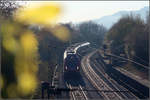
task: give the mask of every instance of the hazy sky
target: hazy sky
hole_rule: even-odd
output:
[[[124,10],[128,10],[126,11],[133,10],[138,10],[144,7],[145,6],[149,6],[149,1],[57,1],[57,3],[61,5],[63,9],[63,12],[61,14],[61,19],[59,19],[59,22],[79,22],[89,20],[95,19],[105,16],[110,15],[119,11]],[[38,1],[34,2],[34,3],[38,3],[36,2]],[[32,2],[33,4],[33,1]]]

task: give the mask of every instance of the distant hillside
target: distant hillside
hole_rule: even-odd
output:
[[[147,7],[149,6],[145,7],[139,10],[133,11],[120,11],[112,15],[105,16],[98,19],[93,20],[95,23],[102,24],[107,28],[109,29],[109,28],[121,18],[121,16],[130,14],[131,13],[136,15],[140,15],[142,19],[144,19],[145,21],[146,17],[146,16],[149,11],[149,7]]]

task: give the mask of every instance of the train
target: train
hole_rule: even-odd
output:
[[[80,43],[79,45],[79,42],[76,46],[74,43],[74,46],[71,46],[66,49],[64,53],[63,64],[63,71],[64,73],[73,72],[80,72],[80,66],[81,60],[81,56],[79,52],[80,51],[82,51],[78,49],[84,48],[84,50],[86,46],[87,47],[91,44],[88,42],[83,42],[85,43]]]

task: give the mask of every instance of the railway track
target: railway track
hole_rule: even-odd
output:
[[[71,84],[67,84],[66,82],[66,86],[71,90],[70,93],[71,100],[88,100],[88,98],[85,91],[84,91],[82,86],[81,85],[77,86],[72,86]]]
[[[93,68],[94,66],[94,69],[100,74],[98,75],[104,78],[102,79],[112,87],[112,89],[119,91],[124,91],[122,92],[118,92],[118,93],[122,98],[127,99],[139,99],[131,92],[130,92],[125,88],[120,85],[110,77],[107,75],[104,69],[104,67],[103,63],[99,61],[99,62],[96,60],[91,60],[92,62],[91,61]]]
[[[89,55],[83,59],[86,64],[83,64],[82,62],[82,68],[85,73],[87,77],[93,85],[94,87],[100,91],[100,93],[104,98],[105,99],[133,99],[137,100],[140,99],[131,92],[122,86],[120,85],[110,77],[106,74],[105,69],[105,65],[101,62],[99,62],[95,59],[91,59],[91,57],[94,53],[98,52],[96,51],[94,52],[93,52]],[[105,90],[107,91],[111,91],[106,93]]]
[[[108,86],[109,85],[105,83],[99,76],[99,74],[98,76],[96,72],[95,74],[95,72],[91,67],[89,63],[90,61],[89,60],[90,56],[91,56],[97,51],[93,52],[85,58],[83,58],[84,61],[83,62],[87,63],[85,64],[82,63],[82,68],[85,73],[87,77],[96,89],[98,89],[101,96],[102,94],[103,98],[103,99],[108,100],[115,99],[119,100],[123,99],[117,92],[113,92],[114,90]]]
[[[111,76],[112,77],[117,81],[112,80],[110,81],[114,84],[118,84],[116,83],[123,84],[119,86],[120,85],[115,85],[120,89],[127,89],[132,92],[128,93],[123,93],[127,96],[128,94],[128,97],[132,99],[133,97],[133,99],[137,99],[142,98],[140,99],[145,99],[149,97],[148,94],[143,94],[147,92],[142,93],[144,92],[140,92],[142,91],[140,89],[135,87],[136,86],[136,83],[134,87],[134,85],[131,86],[131,85],[126,82],[128,81],[118,78],[118,75],[117,77],[115,73],[111,73],[110,77]],[[97,65],[98,63],[100,67],[101,66],[103,66],[98,68],[103,68],[103,70],[105,66],[104,63],[103,64],[101,60],[97,60]],[[125,58],[123,59],[133,63],[133,62],[136,63],[133,61],[131,61]],[[116,56],[116,57],[120,58],[117,60],[121,60],[124,58]],[[102,58],[100,55],[98,56],[101,58]],[[94,62],[95,63],[96,65],[96,62]],[[122,87],[124,88],[119,88]],[[139,87],[138,85],[137,87]]]
[[[98,51],[96,49],[95,51],[91,53],[82,59],[82,64],[81,62],[83,73],[84,71],[85,75],[93,86],[95,87],[97,93],[102,96],[102,99],[107,100],[118,99],[116,100],[129,99],[133,99],[138,100],[138,99],[133,93],[129,91],[125,88],[122,86],[121,86],[109,76],[106,74],[105,69],[105,65],[101,62],[96,61],[98,60],[92,59],[91,59],[93,55]],[[69,92],[70,98],[72,100],[88,100],[88,98],[86,94],[89,93],[87,89],[86,91],[81,85],[75,86],[74,86],[70,84],[66,83],[67,89],[68,87],[71,91]]]

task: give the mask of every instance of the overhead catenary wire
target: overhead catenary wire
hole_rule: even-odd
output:
[[[118,56],[116,55],[111,53],[107,53],[107,55],[118,58],[128,61],[129,61],[143,67],[144,68],[150,70],[150,68],[147,68],[149,67],[142,64],[131,59],[128,59],[124,57]],[[103,50],[105,49],[100,48]],[[105,51],[105,53],[106,53],[106,52]]]
[[[147,62],[141,58],[135,55],[132,55],[132,56],[137,58],[146,64],[149,65],[149,62]],[[117,50],[123,46],[125,45],[123,44],[121,45],[117,46],[119,47],[113,48],[113,50]]]

